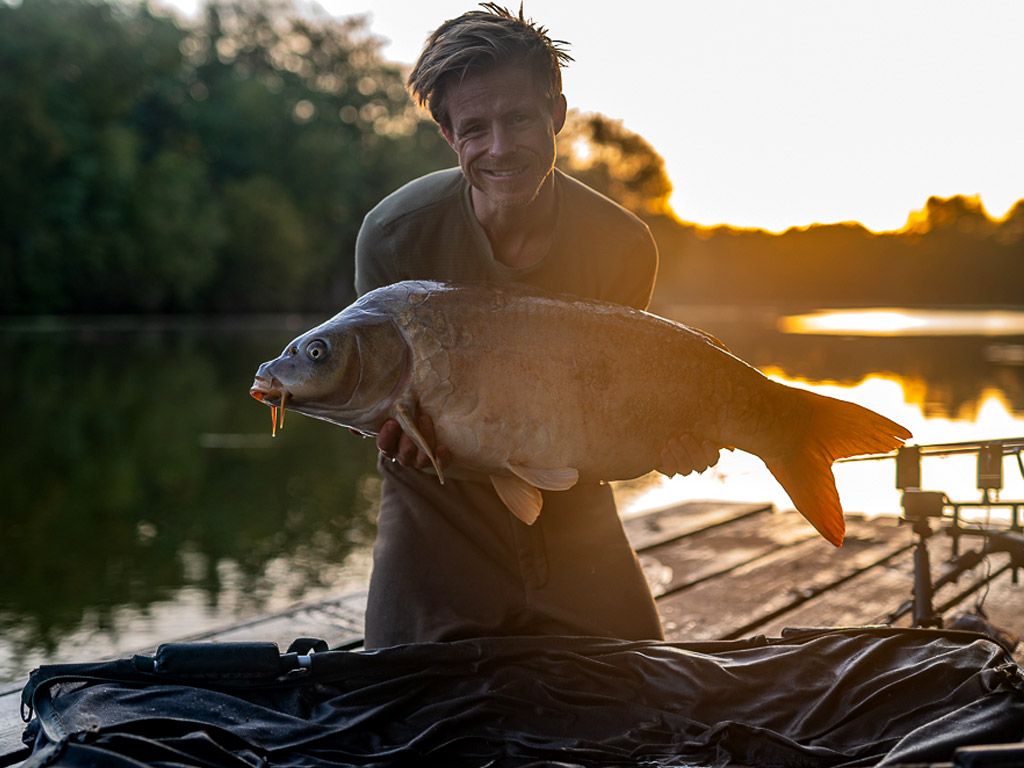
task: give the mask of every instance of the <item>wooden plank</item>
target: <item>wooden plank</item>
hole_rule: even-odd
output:
[[[682,540],[671,541],[651,548],[640,554],[640,560],[652,591],[656,598],[693,586],[700,582],[723,576],[731,570],[765,556],[774,550],[819,536],[800,515],[774,513],[743,516],[712,528],[698,531]]]
[[[950,566],[950,559],[953,553],[952,541],[948,536],[934,535],[927,540],[930,565],[930,572],[933,584],[943,576]],[[880,615],[877,621],[885,621],[896,626],[912,626],[912,592],[914,580],[914,560],[911,552],[902,566],[908,586],[904,599],[894,608],[902,611],[902,615]],[[933,600],[933,607],[937,612],[942,602],[949,601],[951,596],[961,590],[965,582],[972,584],[979,578],[977,573],[968,572],[963,574],[955,581],[935,589]],[[965,552],[972,547],[961,547],[961,552]],[[917,538],[913,536],[913,542],[917,544]]]
[[[913,583],[912,552],[907,550],[858,574],[834,589],[823,592],[779,615],[758,628],[759,632],[772,636],[779,636],[785,628],[818,627],[861,626],[882,623],[885,616],[911,595]]]
[[[701,640],[726,639],[745,635],[804,602],[853,578],[860,572],[886,561],[908,546],[904,538],[895,536],[896,525],[850,516],[846,541],[841,549],[834,549],[817,537],[800,541],[767,554],[722,576],[663,597],[658,603],[667,637],[672,640]]]
[[[991,589],[988,583],[993,577],[1010,568],[1011,558],[1006,552],[998,552],[991,555],[978,566],[961,574],[953,580],[935,588],[932,600],[934,612],[940,616],[949,617],[956,613],[975,611],[978,601],[986,602]],[[954,552],[951,538],[939,532],[927,540],[931,577],[934,584],[943,578],[952,568]],[[906,608],[900,616],[880,615],[878,621],[886,620],[896,626],[910,626],[912,622],[911,594],[914,577],[914,564],[911,552],[900,563],[907,587],[904,599],[898,608]],[[996,606],[1001,598],[1011,605],[1020,605],[1019,600],[1024,600],[1005,585],[1013,584],[1010,573],[1002,584]],[[962,538],[959,550],[961,555],[981,550],[983,543],[979,538]],[[1024,631],[1024,614],[1010,611],[1006,615],[1007,621]]]
[[[21,718],[21,692],[27,679],[19,682],[0,684],[0,766],[7,766],[19,762],[28,756],[21,739],[26,725]]]
[[[1022,641],[1018,643],[1013,653],[1014,659],[1024,667],[1024,574],[1018,574],[1018,581],[1014,582],[1012,570],[1005,570],[987,585],[987,591],[984,595],[983,609],[985,617],[995,627]],[[983,595],[975,593],[949,608],[947,616],[974,611],[976,600]]]
[[[361,639],[364,632],[364,616],[368,591],[364,589],[345,593],[336,597],[311,603],[297,605],[274,614],[185,638],[179,641],[245,642],[250,641],[274,641],[284,650],[297,637],[313,637],[325,639],[332,648]]]
[[[20,718],[20,688],[19,691],[0,694],[0,766],[10,766],[28,757],[28,751],[24,746],[21,738],[25,728],[25,724]]]
[[[857,626],[887,623],[897,626],[912,626],[912,616],[910,612],[890,621],[890,613],[911,600],[914,580],[914,564],[913,549],[909,549],[876,567],[863,571],[836,589],[823,593],[766,623],[757,630],[771,636],[779,636],[785,628],[810,627]],[[989,563],[964,574],[958,579],[935,590],[933,605],[947,622],[959,613],[975,613],[978,599],[984,598],[983,611],[992,625],[1016,637],[1024,636],[1024,584],[1013,584],[1010,572],[1001,570],[1008,566],[1008,555],[996,554]],[[929,540],[932,579],[938,578],[946,569],[951,552],[950,541],[942,535]],[[1013,657],[1020,663],[1024,662],[1024,646],[1018,645]],[[915,542],[907,527],[903,536],[910,542]],[[995,578],[986,585],[989,575],[995,573]]]
[[[743,503],[712,501],[693,501],[674,505],[625,518],[622,522],[628,539],[635,550],[639,552],[717,526],[750,516],[770,512],[773,505],[765,503]]]

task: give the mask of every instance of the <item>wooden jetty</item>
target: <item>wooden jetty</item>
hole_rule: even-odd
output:
[[[729,639],[756,635],[779,636],[785,627],[821,627],[884,624],[911,626],[910,601],[914,580],[914,552],[917,539],[910,525],[890,517],[847,516],[847,536],[839,550],[826,543],[800,515],[792,511],[779,512],[766,503],[689,502],[628,517],[624,524],[654,592],[669,642]],[[365,590],[307,604],[201,635],[174,639],[220,641],[276,641],[283,649],[296,637],[321,637],[333,648],[357,645],[362,636]],[[944,617],[974,610],[980,598],[990,623],[1010,633],[1024,636],[1024,584],[1016,584],[1008,555],[997,554],[934,592],[933,606]],[[0,687],[0,767],[21,760],[20,684]],[[933,578],[940,579],[952,551],[950,538],[938,532],[928,540]],[[1019,646],[1014,657],[1024,664],[1024,652]],[[961,552],[971,546],[971,541],[962,541]]]

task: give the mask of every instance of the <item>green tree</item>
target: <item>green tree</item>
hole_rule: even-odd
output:
[[[220,267],[221,273],[213,285],[227,294],[219,297],[220,302],[242,310],[255,310],[274,305],[297,306],[301,290],[310,270],[309,243],[304,226],[303,216],[279,182],[265,176],[250,176],[226,184],[223,197],[224,223],[232,235],[224,247]]]
[[[26,0],[18,6],[0,6],[0,133],[0,197],[0,263],[6,276],[0,294],[5,312],[89,311],[109,289],[108,278],[134,259],[132,252],[140,240],[131,229],[137,207],[137,184],[147,163],[146,146],[135,125],[136,109],[173,81],[180,56],[176,49],[184,34],[168,21],[155,18],[144,9],[65,0]]]
[[[352,246],[364,213],[383,196],[412,177],[452,163],[450,150],[410,103],[399,68],[381,60],[379,43],[361,18],[339,19],[311,11],[301,15],[290,2],[210,2],[200,21],[188,29],[140,4],[109,4],[93,0],[25,0],[19,6],[0,5],[0,133],[0,196],[0,266],[9,277],[0,284],[0,313],[328,310],[352,298]]]
[[[355,237],[365,212],[390,191],[416,175],[451,163],[447,147],[413,107],[404,87],[404,72],[380,58],[380,41],[369,33],[364,17],[338,19],[325,14],[299,16],[290,2],[214,0],[184,46],[196,75],[191,90],[203,97],[194,106],[193,126],[200,143],[206,148],[209,174],[233,201],[234,214],[227,219],[228,241],[226,257],[213,287],[217,296],[235,296],[231,309],[285,309],[297,306],[333,307],[352,298],[352,261]],[[246,179],[274,180],[274,199],[282,208],[278,216],[264,218],[263,229],[279,225],[283,230],[267,238],[302,250],[291,254],[264,248],[248,255],[248,268],[259,276],[252,284],[256,293],[243,299],[230,283],[247,278],[239,273],[238,242],[251,241],[252,217],[238,212],[239,181]],[[276,294],[264,290],[266,273],[286,279]],[[283,271],[283,260],[300,262]],[[300,246],[296,228],[303,230]]]

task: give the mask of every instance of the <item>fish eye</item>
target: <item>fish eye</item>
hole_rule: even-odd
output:
[[[319,339],[315,339],[307,345],[305,351],[307,356],[314,361],[319,361],[325,358],[328,353],[328,348],[327,343]]]

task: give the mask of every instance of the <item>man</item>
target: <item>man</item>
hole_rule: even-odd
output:
[[[490,3],[445,23],[432,34],[408,81],[411,92],[426,107],[458,156],[459,167],[416,179],[386,198],[366,216],[356,246],[356,287],[358,294],[405,279],[515,282],[645,308],[650,300],[657,268],[657,248],[645,224],[632,214],[554,168],[556,136],[566,120],[566,102],[561,89],[560,65],[570,57],[540,28]],[[636,558],[623,533],[610,486],[581,484],[565,492],[544,492],[543,512],[534,526],[526,526],[509,512],[488,482],[450,480],[442,487],[434,476],[421,471],[430,462],[392,420],[378,435],[383,483],[366,621],[366,647],[491,635],[570,634],[657,640],[663,636],[657,612]],[[717,461],[718,447],[684,435],[664,448],[662,472],[703,470]],[[420,429],[433,444],[433,424],[421,416]],[[449,459],[445,446],[435,446],[442,465]]]

